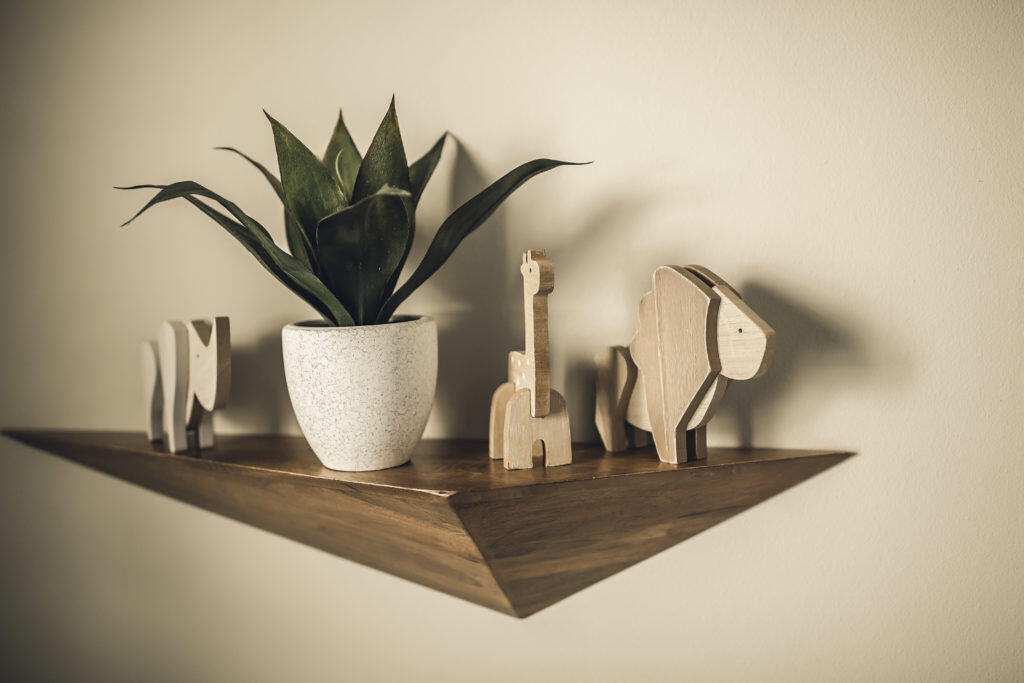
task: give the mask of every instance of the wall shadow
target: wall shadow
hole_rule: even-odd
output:
[[[522,346],[521,288],[509,288],[513,271],[518,277],[518,259],[510,258],[508,228],[503,209],[499,208],[484,224],[461,243],[449,261],[430,280],[428,285],[443,304],[436,314],[439,334],[439,373],[432,420],[437,431],[451,437],[487,438],[490,398],[493,391],[505,378],[508,352]],[[484,188],[488,181],[466,147],[455,139],[456,148],[450,196],[451,209],[455,208]]]
[[[601,286],[613,291],[629,291],[628,283],[650,277],[642,273],[643,264],[622,268],[622,250],[608,247],[623,243],[638,215],[657,206],[657,194],[624,193],[606,198],[591,210],[569,235],[553,231],[542,236],[513,231],[501,208],[458,247],[451,259],[429,282],[428,287],[440,305],[435,310],[439,331],[439,374],[431,428],[450,437],[487,438],[490,398],[495,388],[506,379],[508,351],[524,348],[524,321],[521,278],[518,270],[521,252],[530,247],[544,248],[556,265],[556,289],[550,304],[554,363],[566,363],[564,384],[559,369],[554,367],[553,386],[567,399],[574,440],[596,440],[593,418],[595,390],[592,357],[597,347],[567,339],[564,325],[572,323],[568,316],[558,314],[563,302],[594,300],[593,272],[603,272]],[[453,209],[485,187],[489,179],[484,176],[469,150],[457,141],[449,206]],[[617,321],[624,331],[632,326],[636,307],[614,305],[606,307],[621,313]],[[624,343],[614,335],[606,343]]]
[[[574,442],[596,443],[599,439],[594,422],[596,379],[592,356],[606,346],[629,343],[636,326],[636,306],[652,271],[664,256],[632,247],[643,214],[656,209],[666,193],[622,193],[605,197],[591,206],[572,234],[545,237],[544,244],[556,267],[556,288],[550,303],[554,380],[553,386],[566,398]],[[580,322],[584,310],[587,322],[599,328],[593,337],[579,338],[565,325],[573,323],[559,313],[564,304]],[[565,363],[564,386],[558,386],[558,363]]]
[[[558,388],[566,399],[570,420],[572,439],[573,443],[595,443],[599,441],[594,421],[596,394],[596,373],[592,357],[575,354],[567,360],[566,383],[564,389]]]
[[[232,386],[227,406],[221,412],[223,418],[230,421],[233,429],[245,433],[267,433],[276,434],[294,431],[296,425],[287,391],[284,373],[280,325],[276,325],[271,332],[264,333],[253,342],[232,347],[231,355],[232,371]]]

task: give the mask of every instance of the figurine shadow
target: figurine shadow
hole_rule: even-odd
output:
[[[595,305],[590,319],[601,319],[608,333],[607,344],[628,345],[636,328],[637,312],[636,306],[645,285],[649,286],[650,274],[665,259],[662,251],[652,252],[646,248],[630,248],[630,241],[622,239],[626,234],[636,236],[642,215],[659,209],[670,193],[651,190],[647,192],[631,192],[608,196],[591,208],[572,235],[552,243],[549,253],[556,257],[561,254],[571,255],[564,265],[557,263],[556,292],[573,299]],[[603,338],[601,344],[575,342],[567,358],[564,385],[574,442],[597,443],[599,439],[594,420],[597,381],[592,356],[605,346]],[[601,293],[594,292],[593,272],[601,272]],[[560,301],[552,301],[554,324],[558,326],[557,311]]]
[[[771,419],[772,412],[785,403],[786,396],[807,381],[821,384],[824,390],[835,383],[812,378],[824,366],[831,368],[841,367],[846,372],[863,372],[872,365],[863,342],[853,331],[853,327],[818,312],[787,294],[763,282],[749,281],[739,291],[745,302],[774,328],[776,335],[774,356],[765,375],[750,381],[731,383],[718,413],[731,419],[736,426],[739,446],[750,447],[754,442],[755,424],[758,418],[767,421]]]
[[[230,423],[232,430],[247,433],[279,433],[294,432],[297,427],[292,411],[285,383],[280,325],[275,325],[274,331],[265,333],[250,343],[232,346],[232,386],[227,406],[217,414]]]
[[[570,425],[572,432],[573,443],[598,443],[599,439],[594,420],[596,393],[596,374],[592,358],[575,355],[568,360],[565,391],[570,417]]]
[[[656,206],[657,195],[631,194],[608,197],[593,209],[570,236],[550,235],[539,244],[528,244],[513,234],[501,208],[461,244],[450,260],[427,284],[445,305],[444,311],[436,314],[439,331],[439,374],[432,423],[435,433],[487,439],[491,393],[507,378],[507,356],[510,351],[524,348],[524,321],[522,289],[518,266],[521,252],[528,247],[545,248],[556,264],[556,291],[572,297],[587,297],[590,284],[586,274],[594,267],[593,260],[608,252],[609,278],[627,283],[632,273],[615,268],[621,254],[606,249],[607,245],[621,243],[621,235],[638,213]],[[570,353],[564,387],[554,385],[567,399],[574,440],[597,439],[593,423],[594,386],[591,353],[582,358]],[[457,140],[449,207],[453,209],[484,187],[487,181],[469,150]],[[621,325],[628,328],[636,312],[623,310]],[[561,265],[559,255],[574,255]],[[555,319],[559,302],[551,303]]]

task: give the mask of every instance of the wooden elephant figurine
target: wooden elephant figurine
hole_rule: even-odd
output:
[[[226,405],[230,387],[230,331],[228,317],[217,317],[212,320],[167,321],[162,324],[156,341],[143,342],[141,349],[141,362],[147,421],[147,436],[151,442],[165,440],[168,452],[177,453],[189,451],[188,434],[193,431],[197,449],[211,448],[214,444],[212,412]]]
[[[611,346],[594,356],[597,373],[596,424],[606,451],[619,451],[646,444],[646,432],[652,435],[660,460],[672,464],[706,457],[706,427],[723,395],[729,381],[756,378],[766,371],[774,351],[775,333],[723,279],[702,266],[661,266],[653,273],[651,290],[642,297],[638,311],[639,325],[629,347]]]

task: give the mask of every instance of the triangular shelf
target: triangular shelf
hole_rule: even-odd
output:
[[[154,449],[140,433],[44,430],[6,430],[5,434],[27,444],[166,495],[510,615],[525,617],[690,537],[843,460],[849,453],[805,450],[711,448],[707,461],[682,465],[662,464],[651,448],[617,454],[606,453],[598,446],[574,445],[574,464],[558,468],[506,471],[501,462],[488,460],[486,441],[423,440],[410,464],[383,471],[345,474],[323,468],[302,438],[287,436],[222,436],[215,448],[196,455],[171,455]]]

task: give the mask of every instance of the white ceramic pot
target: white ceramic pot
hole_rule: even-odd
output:
[[[363,471],[384,469],[407,463],[424,430],[434,397],[438,360],[436,323],[429,317],[398,316],[389,324],[345,327],[332,327],[318,321],[289,324],[282,331],[285,376],[292,405],[301,429],[312,449],[324,466],[334,470]]]

